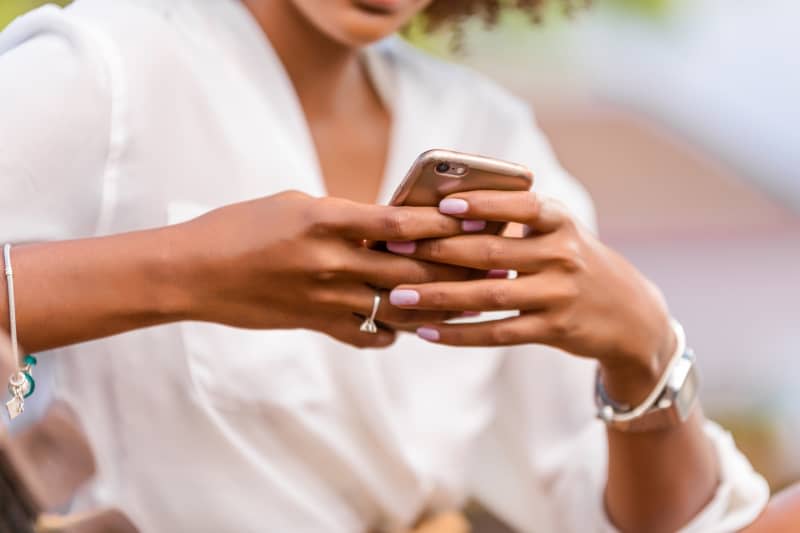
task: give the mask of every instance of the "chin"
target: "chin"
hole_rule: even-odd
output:
[[[299,11],[321,32],[343,45],[350,47],[361,47],[382,39],[398,31],[429,4],[432,0],[292,0]]]

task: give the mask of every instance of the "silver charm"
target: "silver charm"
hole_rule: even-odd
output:
[[[12,396],[12,397],[6,404],[6,406],[10,419],[14,419],[24,412],[24,402],[25,388],[28,382],[23,372],[17,372],[9,378],[9,390]]]
[[[17,394],[10,399],[6,404],[7,411],[10,419],[12,420],[21,415],[24,411],[24,401],[21,395]]]

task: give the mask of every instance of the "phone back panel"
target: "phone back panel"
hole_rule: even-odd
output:
[[[523,191],[530,189],[533,182],[532,173],[525,166],[491,158],[446,150],[430,150],[420,155],[390,201],[390,205],[423,206],[436,206],[445,197],[458,192],[477,190]],[[484,232],[498,234],[506,227],[504,223],[490,222]],[[462,175],[457,174],[458,169],[465,169]],[[443,172],[444,165],[450,168]]]
[[[459,192],[471,190],[529,190],[532,184],[532,173],[522,165],[485,157],[446,150],[430,150],[420,155],[390,201],[390,205],[427,206],[435,206],[446,196]],[[451,167],[461,165],[467,169],[465,174],[460,176],[450,173],[436,171],[439,164],[446,164]]]

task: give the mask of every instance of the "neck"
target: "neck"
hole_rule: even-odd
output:
[[[315,28],[293,4],[286,0],[243,0],[246,6],[262,28],[283,64],[307,113],[330,111],[348,100],[347,95],[351,96],[363,85],[364,75],[359,60],[357,50],[338,43]]]

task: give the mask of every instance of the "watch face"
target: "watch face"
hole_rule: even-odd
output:
[[[688,362],[689,367],[684,379],[682,385],[678,391],[673,402],[673,409],[675,409],[681,422],[685,421],[689,416],[698,396],[699,382],[699,377],[695,366],[692,361]]]

